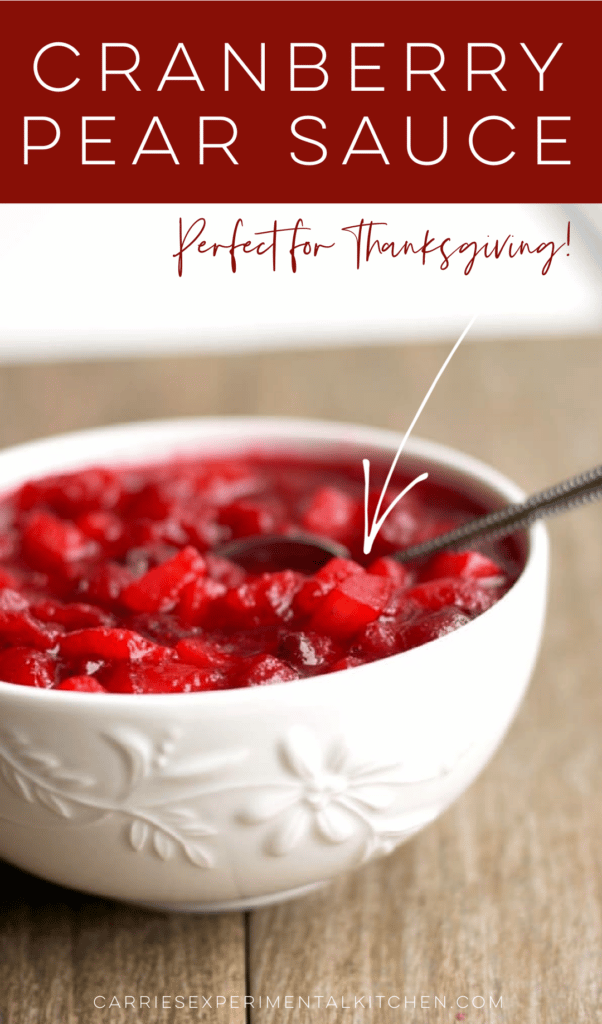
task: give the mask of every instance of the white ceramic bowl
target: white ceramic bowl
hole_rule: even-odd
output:
[[[104,896],[162,908],[199,911],[251,908],[296,895],[378,855],[386,854],[437,816],[472,782],[502,739],[526,688],[538,649],[544,615],[547,573],[547,535],[540,524],[524,535],[525,568],[511,590],[489,610],[459,630],[411,651],[340,673],[261,688],[179,695],[111,695],[48,691],[0,682],[0,857],[56,883]],[[360,426],[285,419],[196,419],[125,425],[62,436],[9,449],[0,454],[0,494],[29,478],[88,465],[147,462],[179,452],[230,452],[260,445],[306,453],[393,457],[400,440],[398,434]],[[493,507],[523,498],[522,492],[498,472],[457,451],[413,439],[403,460],[425,462],[460,488],[483,498]]]

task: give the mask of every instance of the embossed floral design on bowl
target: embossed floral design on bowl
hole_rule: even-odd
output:
[[[303,726],[292,726],[282,740],[280,747],[281,758],[285,767],[296,782],[272,784],[253,792],[247,800],[241,819],[251,824],[272,821],[275,828],[268,834],[264,847],[266,852],[274,856],[287,855],[313,828],[321,841],[337,844],[350,840],[363,822],[367,836],[364,860],[385,838],[391,848],[415,830],[403,824],[397,829],[383,819],[383,814],[395,803],[398,787],[436,780],[453,769],[453,764],[441,765],[435,776],[425,778],[422,770],[401,761],[361,755],[358,749],[351,749],[344,740],[335,740],[328,749],[322,750],[316,735]]]
[[[436,817],[469,785],[501,741],[525,690],[539,645],[544,612],[547,571],[547,536],[540,524],[524,536],[525,566],[514,586],[489,610],[454,633],[390,658],[326,676],[258,688],[171,695],[83,694],[40,690],[0,682],[0,856],[55,882],[113,898],[186,911],[257,906],[294,895],[390,850]],[[277,419],[198,419],[119,426],[65,436],[10,449],[0,454],[0,490],[8,490],[29,477],[98,463],[125,464],[189,452],[241,452],[251,444],[304,454],[394,456],[400,440],[397,434],[353,425]],[[521,499],[521,490],[494,470],[456,451],[415,439],[407,447],[407,458],[493,505]]]

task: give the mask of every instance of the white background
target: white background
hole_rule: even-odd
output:
[[[545,256],[477,260],[470,276],[462,274],[466,258],[456,257],[447,271],[439,270],[437,257],[429,257],[425,268],[418,257],[376,256],[358,272],[355,268],[354,241],[340,229],[363,218],[389,222],[380,237],[421,244],[426,228],[439,240],[449,235],[454,244],[474,239],[481,243],[512,233],[516,241],[566,240],[567,211],[555,206],[501,205],[362,205],[8,205],[0,206],[0,357],[2,361],[194,350],[204,351],[329,344],[439,340],[454,337],[474,311],[480,314],[471,337],[590,332],[602,329],[601,274],[574,222],[569,257],[561,250],[546,277],[540,275]],[[283,258],[275,275],[268,256],[240,257],[238,273],[232,275],[225,251],[216,258],[188,251],[181,280],[177,274],[178,217],[187,225],[203,215],[208,223],[204,238],[227,243],[238,215],[244,222],[239,241],[271,226],[275,218],[285,227],[300,217],[312,228],[312,240],[337,243],[335,249],[302,261],[295,276]]]

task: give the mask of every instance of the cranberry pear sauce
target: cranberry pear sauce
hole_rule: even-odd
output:
[[[507,539],[482,552],[441,553],[419,566],[403,567],[388,556],[394,551],[437,535],[487,509],[431,478],[417,485],[386,517],[369,556],[363,556],[364,504],[361,458],[352,463],[253,453],[231,458],[179,458],[151,466],[89,469],[30,481],[0,500],[0,681],[50,689],[139,694],[180,693],[280,683],[357,666],[416,647],[461,627],[493,605],[513,583],[522,568],[518,547]],[[353,558],[335,558],[311,577],[289,569],[253,575],[211,552],[230,539],[265,533],[295,534],[302,530],[346,544]],[[389,467],[371,463],[370,523]],[[382,502],[385,510],[410,478],[397,472]]]

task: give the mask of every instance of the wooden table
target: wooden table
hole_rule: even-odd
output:
[[[467,1021],[519,1024],[589,1024],[602,1019],[602,876],[601,735],[602,511],[592,505],[551,524],[553,558],[549,616],[543,649],[531,690],[501,750],[473,787],[438,821],[390,857],[299,901],[252,913],[199,917],[151,913],[72,893],[2,865],[0,872],[0,1021],[4,1024],[70,1024],[74,1022],[195,1021],[263,1024],[332,1021],[428,1024],[451,1021],[463,1010]],[[1,444],[59,431],[133,419],[188,414],[286,414],[353,420],[405,430],[448,350],[421,346],[239,356],[157,359],[4,368],[0,374]],[[531,490],[602,461],[602,338],[593,338],[464,344],[441,381],[421,419],[418,433],[459,447],[489,461]],[[150,995],[150,1008],[124,1008],[124,996]],[[174,1008],[175,996],[198,997],[198,1008]],[[96,996],[119,999],[121,1007],[94,1008]],[[243,1009],[245,991],[255,998],[255,1007]],[[160,1008],[162,996],[171,997],[171,1008]],[[463,1007],[462,995],[477,1003]]]

